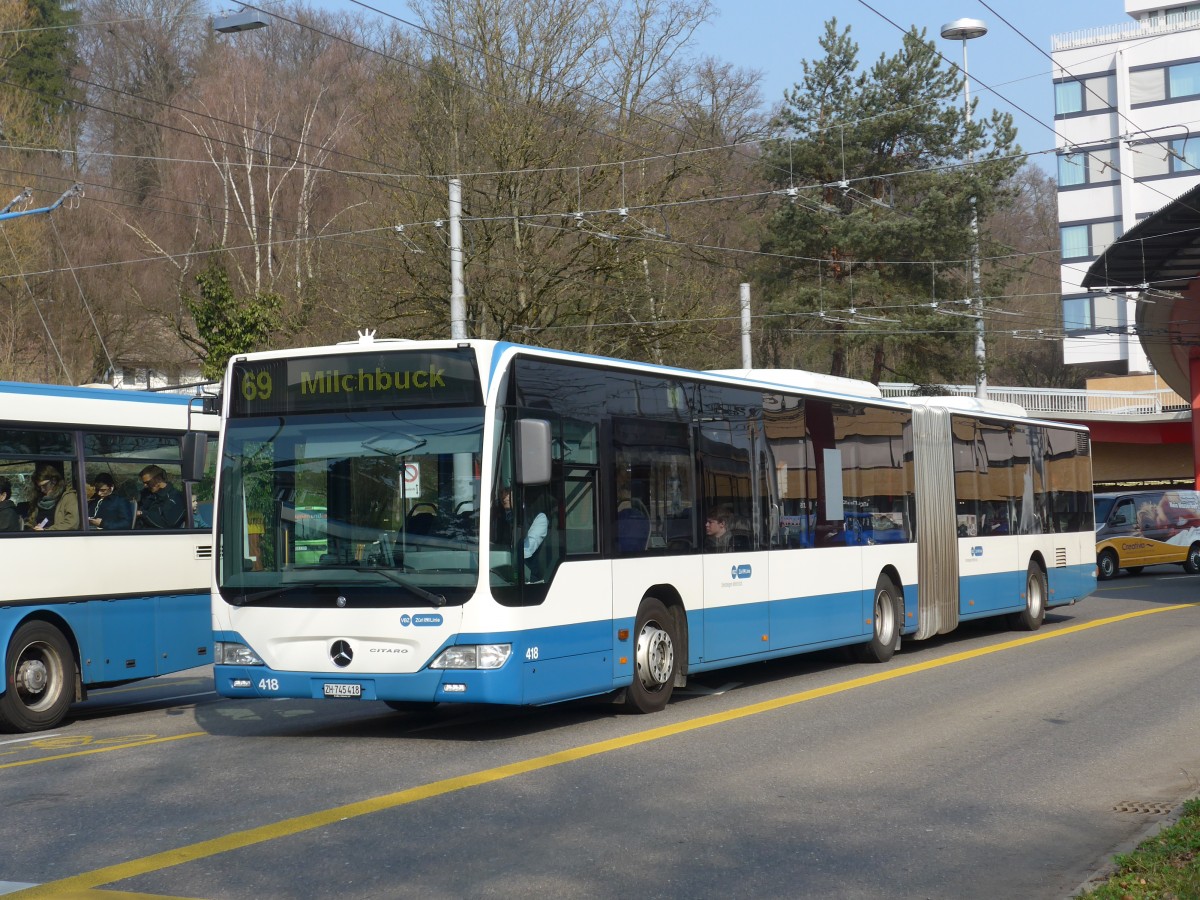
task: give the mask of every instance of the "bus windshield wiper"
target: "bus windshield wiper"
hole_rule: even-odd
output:
[[[232,603],[237,606],[243,606],[252,604],[262,600],[279,596],[301,587],[311,587],[310,583],[294,584],[280,585],[251,593],[243,593],[240,599],[235,597]]]
[[[404,587],[428,602],[435,607],[442,607],[448,602],[444,596],[427,590],[417,585],[409,578],[390,569],[366,567],[355,567],[357,572],[378,574]]]

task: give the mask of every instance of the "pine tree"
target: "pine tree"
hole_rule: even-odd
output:
[[[778,262],[766,276],[771,309],[773,364],[804,366],[878,381],[885,370],[911,381],[973,378],[974,323],[966,306],[951,302],[969,297],[966,261],[972,256],[971,210],[981,219],[1006,198],[1006,183],[1018,167],[1011,115],[995,113],[986,121],[964,116],[962,79],[920,30],[908,31],[894,56],[882,55],[866,72],[859,69],[857,45],[835,20],[827,21],[821,42],[825,57],[802,63],[803,79],[788,93],[774,124],[774,138],[764,155],[767,175],[785,199],[771,223],[766,248]]]
[[[35,98],[34,106],[40,121],[29,124],[35,127],[55,126],[69,110],[77,94],[71,75],[79,61],[77,50],[77,36],[73,28],[79,21],[78,11],[59,0],[27,0],[29,16],[18,50],[6,61],[5,78],[29,91]]]

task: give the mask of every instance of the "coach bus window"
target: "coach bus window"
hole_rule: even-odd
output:
[[[615,521],[613,545],[617,556],[637,555],[649,552],[689,552],[697,548],[694,493],[691,460],[689,429],[682,423],[623,418],[614,418],[612,424],[612,446]]]
[[[1088,498],[1091,482],[1091,477],[1086,450],[1087,437],[1077,432],[1048,427],[1045,431],[1046,442],[1045,457],[1045,488],[1048,496],[1047,505],[1052,511],[1053,532],[1065,533],[1092,528],[1092,505]],[[1084,452],[1079,451],[1080,438],[1084,444]]]
[[[836,403],[834,412],[837,446],[841,453],[845,518],[845,541],[850,544],[896,543],[910,540],[911,444],[906,446],[906,436],[911,440],[910,431],[906,430],[911,415],[906,411]]]
[[[166,473],[167,480],[176,487],[180,486],[180,439],[178,435],[107,432],[84,432],[85,476],[90,483],[102,473],[112,479],[113,485],[111,504],[119,502],[128,506],[133,516],[128,527],[133,527],[139,499],[143,491],[140,474],[147,465],[159,465]],[[118,516],[114,521],[124,521]]]
[[[764,430],[774,467],[775,491],[779,506],[774,544],[783,547],[813,547],[813,527],[810,497],[815,496],[815,470],[812,464],[811,447],[805,433],[804,399],[778,394],[764,396]]]
[[[758,494],[762,484],[756,473],[757,454],[755,444],[762,432],[761,414],[762,393],[705,383],[701,388],[702,410],[698,455],[701,465],[702,493],[706,517],[719,510],[730,538],[722,545],[733,551],[757,550],[762,546],[763,530],[755,512],[764,505]]]

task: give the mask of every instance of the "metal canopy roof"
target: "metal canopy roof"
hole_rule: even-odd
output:
[[[1086,289],[1136,290],[1143,286],[1183,292],[1200,271],[1200,184],[1185,193],[1167,204],[1128,231],[1108,248],[1089,268],[1081,285]]]
[[[1137,303],[1136,319],[1138,339],[1155,370],[1178,395],[1191,398],[1190,360],[1200,349],[1200,184],[1157,211],[1128,231],[1093,262],[1082,281],[1082,287],[1091,291],[1136,292],[1142,302]]]

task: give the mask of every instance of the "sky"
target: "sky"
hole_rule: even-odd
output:
[[[962,42],[940,39],[941,25],[962,17],[982,19],[989,33],[967,43],[972,98],[978,97],[980,113],[993,108],[1013,114],[1020,145],[1028,152],[1054,149],[1052,76],[1049,56],[1052,35],[1129,22],[1122,0],[987,0],[987,7],[979,0],[853,0],[828,4],[802,0],[716,0],[721,15],[697,35],[702,54],[714,56],[743,68],[758,70],[763,75],[762,92],[768,107],[778,102],[800,77],[800,60],[816,60],[825,54],[818,43],[828,19],[836,16],[840,28],[848,25],[859,50],[860,67],[866,68],[882,54],[893,55],[900,46],[903,31],[914,25],[925,30],[951,62],[962,64]],[[1049,153],[1031,160],[1049,171],[1055,161]]]

